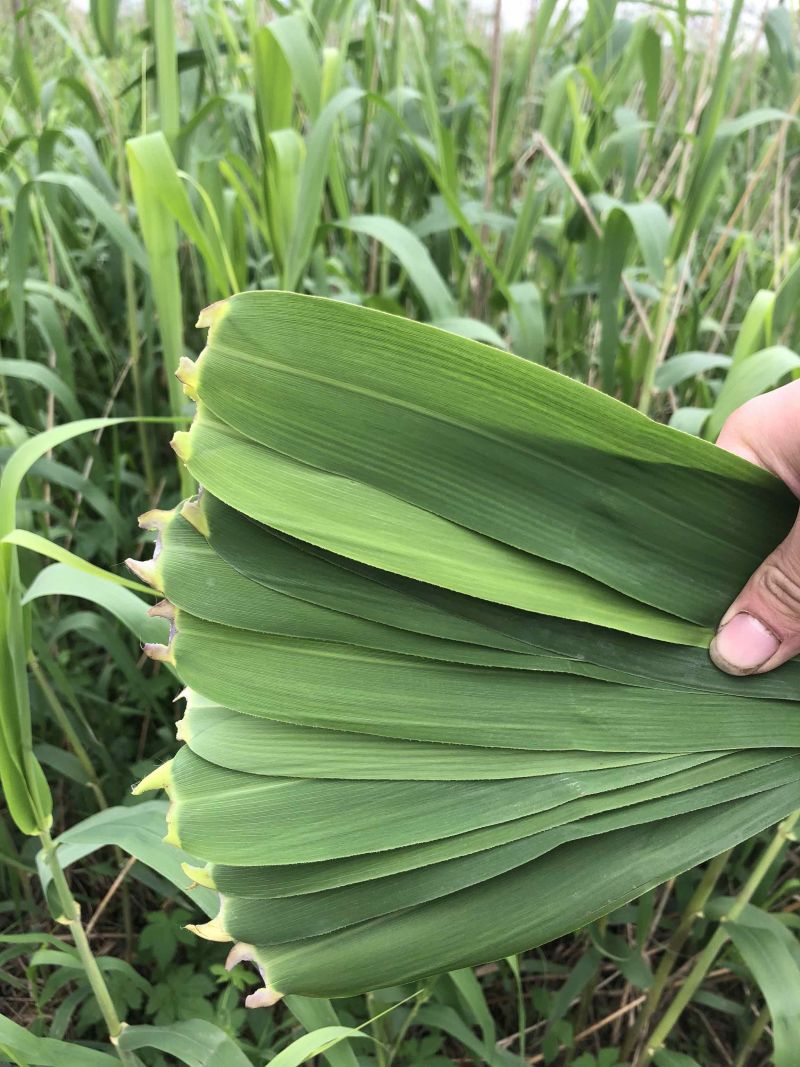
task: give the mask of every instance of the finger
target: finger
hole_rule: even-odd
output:
[[[769,471],[785,482],[795,495],[800,497],[800,380],[753,399],[732,413],[726,421],[717,440],[717,445]]]
[[[797,521],[788,536],[755,572],[723,617],[709,651],[714,663],[728,673],[741,675],[767,672],[783,663],[800,652],[800,521]]]
[[[800,652],[800,518],[788,536],[755,572],[723,617],[709,651],[713,662],[724,671],[738,675],[764,673],[780,665]],[[727,420],[717,442],[720,446],[771,471],[783,480],[796,494],[800,496],[800,435],[797,430],[800,413],[800,385],[799,381],[748,402]]]

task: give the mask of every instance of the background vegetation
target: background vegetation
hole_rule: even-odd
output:
[[[112,1062],[239,1067],[304,1062],[333,1040],[323,1058],[335,1067],[527,1062],[592,1067],[655,1062],[661,1067],[771,1063],[774,1029],[800,1050],[799,862],[791,822],[540,951],[412,988],[382,990],[334,1005],[294,998],[274,1009],[246,1012],[240,1003],[256,977],[241,967],[225,972],[222,950],[181,929],[198,916],[197,897],[162,838],[164,804],[131,799],[129,786],[174,750],[173,677],[139,653],[147,628],[144,597],[123,585],[122,557],[146,551],[133,517],[158,502],[178,499],[181,476],[166,444],[185,403],[172,370],[202,343],[192,325],[200,308],[239,289],[279,287],[327,295],[435,323],[580,378],[688,432],[714,437],[731,409],[798,372],[800,256],[797,18],[787,5],[768,9],[754,34],[741,27],[741,1],[691,12],[685,2],[640,4],[636,16],[619,14],[615,0],[590,0],[581,20],[555,0],[535,2],[526,29],[502,35],[500,13],[482,20],[456,0],[152,1],[134,18],[99,0],[85,16],[54,0],[11,0],[2,22],[0,201],[0,462],[6,465],[0,496],[0,712],[0,750],[17,731],[31,782],[42,766],[53,797],[53,830],[30,837],[13,790],[0,814],[0,1061],[79,1067]],[[64,422],[92,418],[81,437],[52,430]],[[159,416],[162,422],[102,422],[108,417]]]

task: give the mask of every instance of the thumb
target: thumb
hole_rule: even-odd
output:
[[[767,558],[755,572],[722,618],[709,650],[712,661],[722,670],[735,675],[759,674],[774,669],[800,652],[800,521],[799,517],[788,536]],[[783,480],[796,495],[800,497],[800,434],[798,430],[798,412],[800,408],[800,380],[748,402],[729,417],[717,441],[718,445],[770,471]]]
[[[766,672],[782,664],[800,652],[800,519],[787,537],[755,572],[723,617],[708,652],[716,666],[730,674],[745,675]]]

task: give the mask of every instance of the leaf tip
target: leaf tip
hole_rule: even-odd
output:
[[[196,328],[209,328],[217,324],[227,312],[229,304],[228,298],[213,303],[202,310],[199,314],[196,324]]]
[[[164,789],[165,791],[169,788],[171,781],[171,768],[172,760],[169,760],[164,763],[152,771],[132,788],[132,795],[138,796],[146,792]]]
[[[176,608],[168,599],[162,599],[148,609],[147,615],[154,618],[162,618],[167,619],[170,623],[174,623],[176,619]]]
[[[188,500],[182,505],[180,513],[182,517],[194,527],[196,531],[206,538],[208,538],[210,533],[208,523],[204,513],[200,497],[196,497]]]
[[[186,465],[189,461],[191,452],[189,431],[177,431],[173,436],[170,442],[172,448],[180,460]]]
[[[175,666],[175,659],[171,643],[166,645],[165,644],[153,642],[143,644],[143,650],[146,656],[151,659],[158,662],[164,662]]]
[[[156,559],[142,561],[133,558],[129,558],[124,561],[126,567],[144,583],[156,589],[160,589],[160,579]]]
[[[232,936],[225,930],[220,913],[215,918],[203,924],[187,924],[184,928],[202,939],[221,943],[233,941]]]
[[[270,1007],[282,999],[283,994],[273,989],[265,978],[257,953],[255,946],[238,941],[229,952],[224,965],[229,972],[240,963],[247,962],[252,962],[256,964],[264,985],[247,996],[245,1000],[245,1006],[249,1008]]]
[[[170,523],[173,519],[175,514],[175,509],[168,510],[160,509],[152,509],[138,516],[138,522],[139,528],[149,531],[154,531],[161,533]]]
[[[274,1006],[278,1001],[282,999],[283,994],[276,991],[269,986],[263,986],[248,995],[245,999],[245,1007],[253,1009]]]
[[[167,818],[167,832],[162,839],[163,843],[172,845],[177,848],[183,848],[173,818],[171,818],[170,812],[168,809]]]
[[[210,866],[198,867],[182,862],[181,868],[186,876],[195,884],[213,890],[217,888],[212,876]]]
[[[186,356],[182,356],[179,362],[178,368],[175,372],[175,376],[182,385],[184,393],[191,400],[196,401],[198,397],[199,369],[197,362],[193,361]]]

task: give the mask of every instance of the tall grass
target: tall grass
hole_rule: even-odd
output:
[[[239,289],[280,287],[339,298],[436,324],[579,378],[683,430],[713,439],[727,414],[746,399],[795,375],[799,369],[800,219],[796,211],[800,97],[796,15],[783,5],[769,9],[756,33],[744,30],[741,0],[697,14],[686,3],[641,5],[637,16],[621,16],[613,0],[591,0],[581,22],[555,0],[541,0],[524,30],[500,34],[502,3],[488,20],[454,1],[149,2],[140,17],[125,16],[112,0],[93,0],[85,17],[60,2],[8,2],[2,26],[0,242],[0,461],[6,465],[0,510],[0,716],[5,805],[0,814],[1,983],[0,1054],[20,1063],[207,1063],[216,1042],[220,1064],[302,1062],[329,1040],[328,1063],[435,1064],[460,1059],[608,1067],[624,1063],[709,1063],[758,1064],[771,1054],[773,1028],[798,1017],[800,988],[794,920],[797,860],[790,826],[680,879],[541,952],[473,972],[454,972],[420,989],[393,989],[331,1005],[291,998],[287,1009],[244,1014],[238,992],[256,980],[241,967],[225,973],[219,953],[175,930],[214,903],[190,884],[163,835],[163,805],[131,801],[128,787],[173,750],[173,678],[165,666],[141,661],[139,642],[161,637],[164,621],[146,616],[146,594],[120,584],[133,515],[178,492],[180,475],[166,442],[186,403],[171,371],[201,343],[192,326],[198,309]],[[743,916],[783,967],[777,990],[745,934],[716,919]],[[318,1035],[288,1052],[301,1027]]]

